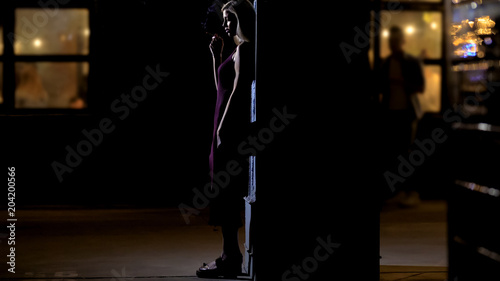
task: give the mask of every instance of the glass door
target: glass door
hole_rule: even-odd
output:
[[[373,2],[372,19],[372,23],[370,59],[371,64],[374,69],[379,69],[382,63],[390,54],[390,50],[388,41],[390,27],[400,27],[404,34],[404,43],[403,48],[406,53],[420,59],[423,64],[423,68],[425,81],[425,89],[423,94],[417,96],[419,100],[423,113],[430,113],[431,114],[440,113],[446,102],[447,97],[443,93],[445,66],[444,47],[443,49],[444,37],[443,29],[444,23],[444,7],[442,1],[438,0],[416,1],[382,1],[378,0]]]

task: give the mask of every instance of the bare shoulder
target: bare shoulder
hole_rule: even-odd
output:
[[[232,60],[236,62],[237,61],[239,60],[240,56],[240,46],[237,46],[235,51],[233,55],[232,56]]]

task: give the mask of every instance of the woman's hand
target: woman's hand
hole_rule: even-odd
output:
[[[217,141],[216,147],[218,148],[219,147],[221,143],[219,131],[220,131],[220,127],[219,129],[218,127],[216,135],[217,139],[216,141]]]
[[[224,42],[222,36],[221,38],[218,34],[214,34],[214,36],[213,36],[210,44],[209,47],[213,57],[216,58],[220,58],[222,55],[222,51],[224,46]]]

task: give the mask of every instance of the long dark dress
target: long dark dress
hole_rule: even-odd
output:
[[[217,148],[217,130],[219,125],[226,106],[227,105],[227,101],[233,89],[234,79],[235,77],[234,62],[232,58],[236,50],[234,50],[228,58],[219,66],[218,70],[217,93],[217,98],[215,106],[214,117],[214,123],[212,140],[211,151],[209,158],[210,175],[213,183],[214,163],[215,157],[214,153]]]
[[[212,144],[209,159],[210,176],[214,197],[210,201],[210,212],[209,225],[242,227],[241,212],[245,193],[248,189],[248,162],[245,156],[238,153],[237,146],[248,136],[250,120],[250,94],[253,77],[249,72],[240,70],[240,75],[238,81],[238,90],[234,93],[222,125],[220,134],[221,144],[217,148],[217,131],[230,96],[233,90],[235,75],[235,64],[232,57],[236,50],[218,67],[217,97],[214,115],[214,123]],[[245,61],[241,61],[239,65],[247,65],[250,61],[247,57]]]

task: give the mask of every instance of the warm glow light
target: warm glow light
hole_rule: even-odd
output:
[[[89,36],[90,34],[90,30],[87,28],[83,30],[83,34],[86,36]]]
[[[452,24],[451,33],[450,31],[451,35],[456,35],[458,31],[460,31],[462,29],[462,25],[460,24]]]
[[[431,25],[431,29],[436,29],[437,27],[437,23],[436,22],[432,22]]]
[[[382,36],[385,38],[387,38],[389,35],[389,31],[386,29],[385,28],[382,32]]]
[[[415,33],[413,32],[415,31],[413,26],[408,26],[406,29],[406,33],[411,35],[411,34]]]
[[[39,47],[42,45],[42,41],[40,39],[36,39],[33,41],[33,45],[38,48]]]
[[[479,35],[488,35],[493,33],[491,29],[492,28],[496,25],[495,21],[491,20],[489,16],[484,16],[476,19],[477,21],[475,33]]]
[[[14,52],[17,54],[21,52],[22,50],[22,45],[20,41],[14,41]]]
[[[453,45],[457,47],[454,52],[457,56],[466,58],[469,57],[473,57],[478,55],[478,46],[482,44],[483,40],[474,33],[472,32],[466,32],[468,33],[463,35],[454,37],[453,41]],[[483,55],[484,57],[484,52]]]

